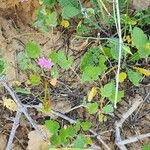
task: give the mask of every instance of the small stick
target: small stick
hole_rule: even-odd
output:
[[[124,113],[119,121],[115,123],[115,142],[118,147],[122,150],[127,150],[127,148],[125,146],[125,142],[124,144],[121,138],[121,136],[120,129],[127,118],[136,110],[143,101],[142,97],[138,95],[136,95],[136,98],[135,96],[134,101],[131,107],[128,111]]]
[[[9,92],[13,99],[16,103],[19,109],[19,111],[23,112],[26,117],[29,121],[30,123],[33,127],[40,135],[40,137],[41,135],[43,139],[46,139],[46,135],[40,130],[34,121],[30,116],[27,111],[27,110],[22,104],[13,90],[12,88],[11,90],[11,88],[7,83],[4,78],[4,77],[3,75],[0,79],[1,84],[5,87],[8,92]]]
[[[85,18],[89,18],[88,14],[87,14],[86,10],[83,6],[80,0],[78,0],[78,1],[80,5],[81,11],[83,15]]]
[[[121,149],[119,150],[127,150],[127,149],[124,144],[121,145],[118,143],[122,141],[121,137],[120,128],[117,126],[116,125],[115,132],[115,141],[116,145]]]
[[[16,131],[19,125],[19,121],[22,113],[19,108],[16,113],[16,115],[14,121],[13,126],[10,133],[8,142],[6,148],[6,150],[11,150],[12,145],[13,141],[13,140],[15,136]]]
[[[115,124],[119,127],[122,127],[122,125],[129,116],[136,110],[143,101],[142,97],[138,95],[136,95],[136,97],[134,99],[134,103],[133,103],[131,108],[126,112],[123,114],[120,120],[121,121],[119,121]]]
[[[119,90],[119,75],[121,67],[122,50],[123,43],[122,36],[121,25],[121,21],[120,17],[121,19],[120,15],[119,2],[118,0],[113,0],[115,5],[114,12],[116,7],[117,26],[115,27],[119,29],[118,30],[117,33],[118,31],[119,40],[119,44],[118,48],[119,46],[118,51],[118,67],[116,77],[116,88],[115,95],[114,108],[117,108],[118,92]]]
[[[135,142],[136,142],[144,138],[146,138],[150,137],[150,133],[146,133],[148,134],[143,134],[136,136],[129,137],[128,139],[121,141],[117,144],[121,145],[129,144]]]

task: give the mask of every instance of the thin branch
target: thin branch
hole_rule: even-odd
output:
[[[148,134],[143,134],[136,136],[129,137],[128,139],[124,140],[119,142],[118,144],[123,145],[128,144],[139,141],[140,140],[145,138],[149,138],[150,137],[150,133],[146,133]]]
[[[115,141],[116,145],[121,149],[119,150],[127,150],[127,149],[124,144],[120,145],[119,143],[122,141],[121,136],[120,129],[116,124],[115,131]]]
[[[109,12],[102,0],[99,0],[102,6],[106,12],[109,16],[112,16]]]
[[[134,101],[131,108],[126,112],[122,114],[121,119],[115,124],[119,127],[122,127],[122,125],[129,116],[138,108],[143,101],[143,98],[141,96],[137,95],[136,96],[133,101]]]
[[[119,75],[121,66],[121,62],[122,48],[123,43],[121,30],[121,26],[120,13],[119,4],[118,0],[115,0],[116,15],[117,17],[118,33],[119,39],[119,47],[118,51],[119,49],[118,63],[118,67],[116,77],[116,90],[115,95],[114,108],[117,108],[118,92],[119,86]],[[117,29],[117,26],[116,27]]]
[[[76,106],[65,112],[66,113],[68,113],[74,110],[78,109],[82,107],[83,107],[85,106],[81,104],[81,105]]]
[[[149,98],[150,94],[150,91],[146,96],[142,102],[142,103],[138,108],[133,118],[134,120],[135,118],[139,112],[141,108],[142,110],[143,106],[143,105],[145,101]]]
[[[87,18],[88,18],[88,15],[85,8],[83,6],[81,1],[79,0],[78,1],[80,5],[81,11],[84,17]]]
[[[0,79],[0,82],[6,89],[10,94],[13,99],[16,103],[18,108],[19,108],[19,111],[23,112],[26,117],[29,121],[30,123],[33,127],[39,134],[41,136],[42,136],[43,139],[46,139],[46,135],[40,130],[34,121],[30,116],[27,111],[27,110],[22,104],[17,96],[13,90],[8,84],[7,81],[6,81],[4,76],[3,75]]]
[[[125,148],[125,143],[122,141],[121,136],[120,129],[122,126],[122,125],[129,116],[136,110],[143,101],[142,97],[138,95],[137,94],[132,105],[130,109],[122,115],[120,120],[115,123],[115,142],[118,147],[122,150],[127,150],[126,146]]]
[[[6,150],[11,150],[12,145],[13,141],[13,140],[15,136],[16,131],[19,125],[19,122],[22,112],[18,109],[16,113],[16,114],[12,128],[10,133],[8,142],[6,148]]]
[[[72,119],[61,113],[57,111],[53,110],[52,109],[51,113],[66,120],[70,123],[73,124],[77,123],[76,122],[76,121]]]
[[[89,131],[102,143],[106,149],[107,150],[111,150],[108,146],[103,140],[101,136],[99,135],[94,131],[90,129]]]

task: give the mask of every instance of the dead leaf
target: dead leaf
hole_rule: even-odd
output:
[[[21,82],[14,80],[16,81],[12,81],[12,85],[14,86],[18,86],[17,87],[21,85]]]
[[[5,97],[2,97],[3,101],[3,106],[4,106],[10,110],[12,111],[16,111],[17,109],[17,105],[13,99]]]
[[[92,99],[96,96],[97,92],[97,87],[93,87],[89,93],[88,96],[88,100],[90,103]]]
[[[57,80],[58,79],[54,78],[50,80],[50,84],[55,87],[57,83]]]
[[[86,48],[88,44],[88,39],[80,45],[79,48],[80,51],[84,50]]]
[[[50,141],[49,140],[45,141],[43,139],[36,131],[32,131],[28,134],[28,138],[29,138],[27,150],[48,150],[48,145],[49,147]],[[40,125],[38,126],[40,130],[44,133],[46,133],[47,137],[48,140],[50,136],[49,133],[49,132],[44,126]]]

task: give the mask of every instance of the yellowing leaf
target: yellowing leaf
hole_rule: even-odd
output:
[[[130,36],[128,35],[124,37],[124,41],[127,41],[128,44],[132,42],[132,40]]]
[[[132,41],[131,37],[128,35],[126,37],[127,43],[131,43]]]
[[[100,113],[99,116],[99,122],[103,122],[107,121],[107,117],[102,113]]]
[[[12,81],[12,85],[14,86],[18,86],[17,87],[21,85],[21,82],[17,81]]]
[[[97,92],[97,87],[93,87],[89,93],[88,96],[88,100],[90,103],[92,99],[96,96]]]
[[[61,24],[61,26],[65,27],[63,28],[68,28],[70,24],[69,21],[65,20],[62,20],[60,24]]]
[[[17,106],[15,102],[13,102],[15,101],[10,98],[4,97],[2,98],[3,100],[3,105],[7,108],[12,111],[16,111],[17,110]]]
[[[133,67],[133,69],[134,69],[141,73],[142,74],[144,74],[146,76],[150,76],[150,70],[145,69],[143,68],[137,67]]]
[[[150,43],[147,43],[146,46],[147,49],[150,49]]]
[[[58,79],[54,78],[50,80],[50,84],[55,87],[57,83],[57,80]]]
[[[26,80],[25,83],[26,86],[28,86],[32,84],[30,80]]]
[[[122,82],[120,83],[125,82],[123,81],[127,78],[127,74],[125,72],[121,72],[119,75],[119,82]]]

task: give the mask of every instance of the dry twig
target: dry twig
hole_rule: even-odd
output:
[[[24,114],[29,121],[30,123],[33,127],[39,134],[41,136],[42,136],[43,139],[46,139],[46,137],[44,133],[40,130],[34,121],[30,116],[27,111],[26,107],[24,107],[13,90],[9,85],[6,80],[4,76],[3,75],[0,79],[0,82],[5,88],[9,93],[15,102],[16,102],[17,106],[17,111],[15,119],[13,125],[10,135],[9,140],[7,146],[7,150],[10,150],[11,144],[12,146],[12,141],[13,141],[16,130],[19,124],[19,119],[21,115],[21,113],[25,113]]]
[[[21,115],[22,112],[18,109],[14,120],[13,126],[10,133],[8,142],[6,148],[6,150],[10,150],[12,146],[13,140],[15,136],[16,131],[19,125],[19,122]]]
[[[132,141],[138,140],[137,139],[136,137],[132,137],[131,140],[130,138],[126,140],[124,140],[122,141],[121,137],[120,128],[121,128],[123,124],[126,120],[139,106],[142,102],[143,100],[141,96],[137,95],[136,95],[135,99],[132,101],[134,101],[131,107],[128,111],[124,113],[119,121],[115,123],[115,142],[118,147],[122,150],[127,150],[127,147],[126,149],[125,144],[129,143],[129,140],[131,144]]]

